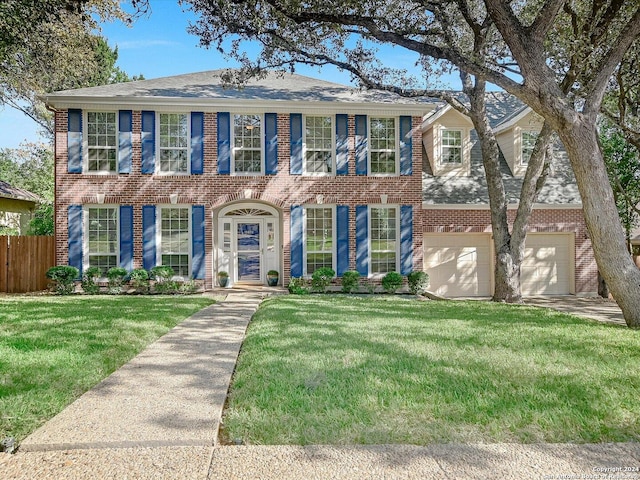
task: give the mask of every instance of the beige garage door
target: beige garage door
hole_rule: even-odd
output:
[[[449,297],[470,296],[488,296],[492,294],[491,280],[492,276],[491,267],[491,238],[489,234],[424,234],[424,268],[430,277],[430,290],[437,294]]]
[[[573,293],[573,277],[572,273],[574,261],[573,234],[559,234],[529,233],[527,237],[525,247],[525,257],[523,261],[521,272],[521,283],[523,295],[542,295],[565,294]]]

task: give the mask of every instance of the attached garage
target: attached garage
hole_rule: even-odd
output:
[[[492,284],[492,257],[491,238],[490,234],[424,234],[424,270],[430,275],[430,290],[439,295],[450,297],[473,296],[491,296],[493,291]]]
[[[573,277],[574,267],[574,235],[563,233],[528,233],[525,248],[525,255],[521,270],[521,282],[522,294],[526,296],[535,295],[557,295],[574,293],[574,281]]]

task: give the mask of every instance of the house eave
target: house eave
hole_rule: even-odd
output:
[[[422,210],[490,210],[490,204],[433,204],[426,202],[422,202]],[[552,204],[538,203],[534,203],[533,208],[535,210],[574,210],[579,209],[580,211],[583,207],[581,203]],[[510,203],[507,207],[508,209],[513,210],[517,209],[519,205],[518,203]]]

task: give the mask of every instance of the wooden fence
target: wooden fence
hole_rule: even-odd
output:
[[[55,238],[51,236],[0,236],[0,293],[22,293],[42,290],[46,289],[49,281],[45,276],[46,272],[50,267],[55,265]]]

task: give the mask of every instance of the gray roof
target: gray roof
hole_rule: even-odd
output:
[[[41,201],[39,197],[31,192],[17,187],[15,187],[4,181],[0,180],[0,198],[6,198],[31,202],[37,203]]]
[[[353,87],[296,74],[271,72],[261,79],[250,79],[243,88],[230,87],[222,78],[233,70],[221,69],[216,70],[100,86],[54,92],[43,97],[49,104],[63,99],[86,98],[163,98],[186,99],[194,98],[201,99],[299,101],[350,102],[363,103],[385,103],[414,105],[419,104],[432,105],[433,101],[429,99],[419,100],[401,97],[390,92],[364,91]]]

